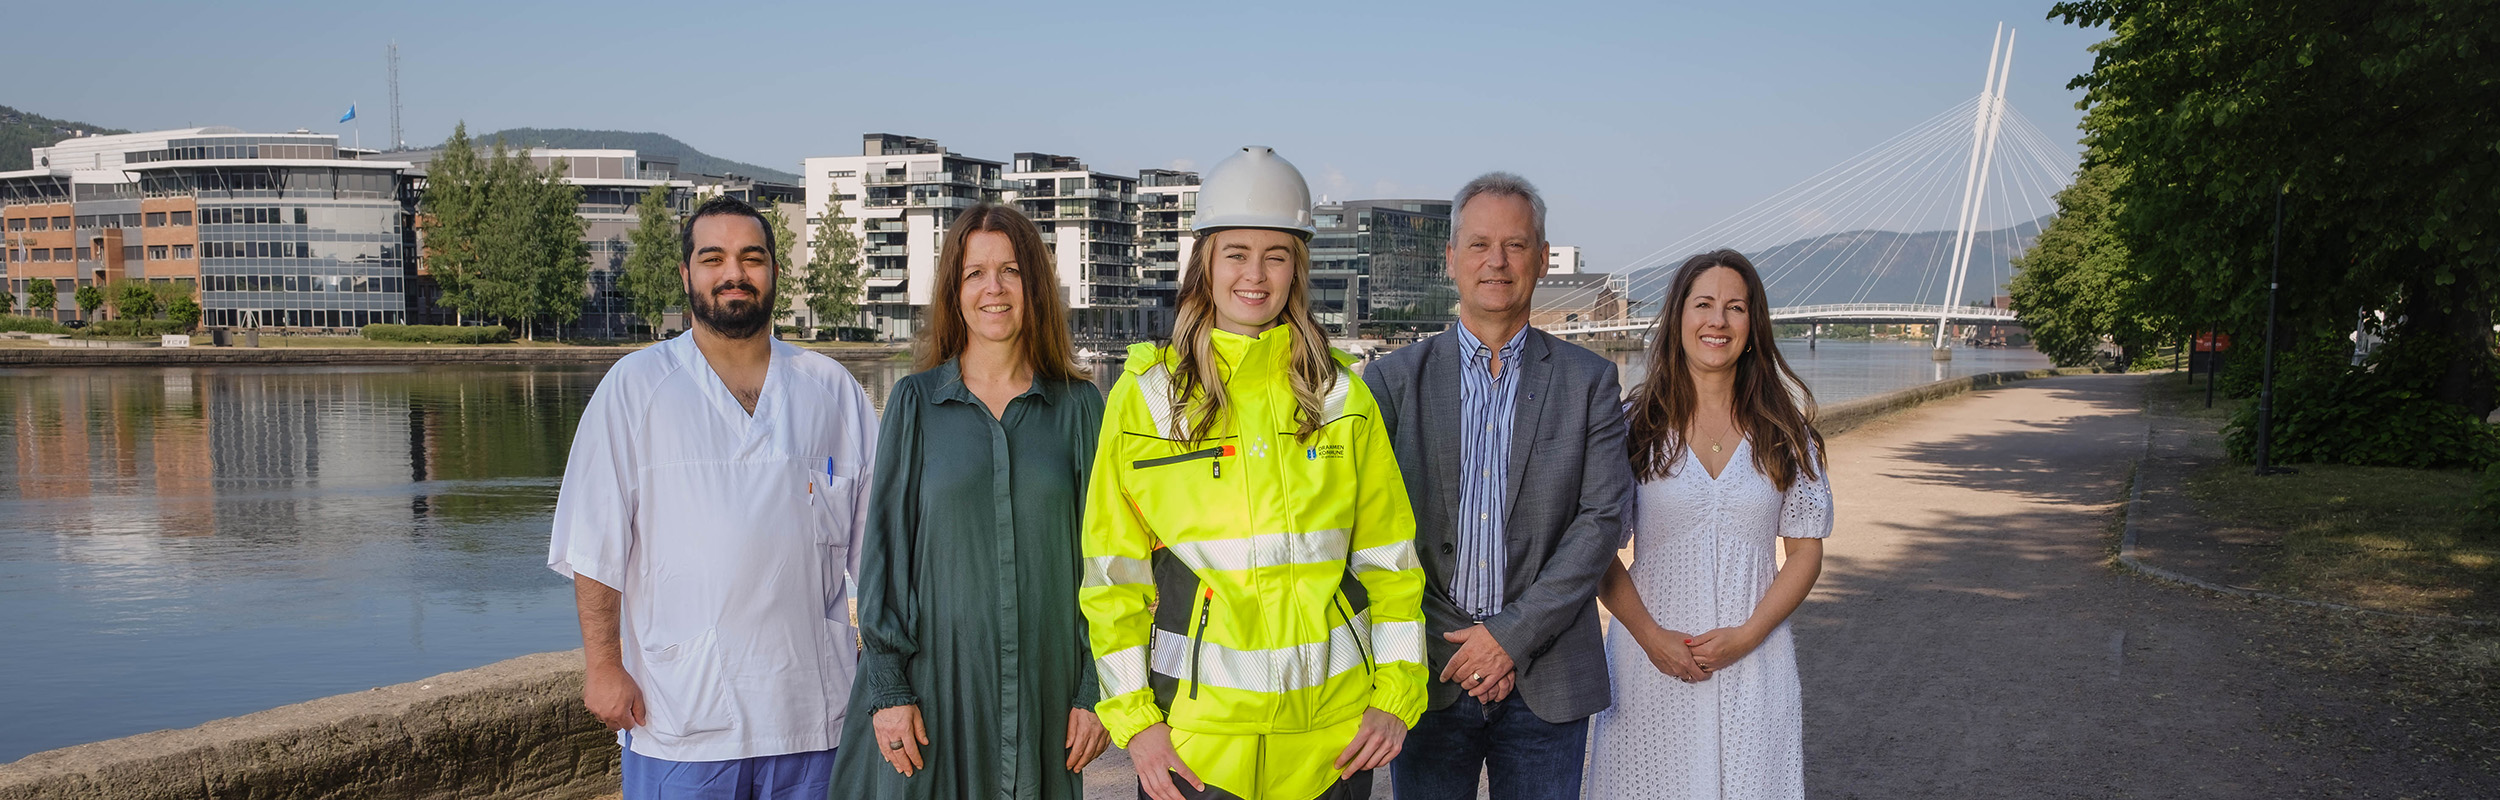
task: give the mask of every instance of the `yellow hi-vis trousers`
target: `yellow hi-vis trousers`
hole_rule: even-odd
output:
[[[1340,787],[1340,771],[1333,765],[1360,728],[1361,716],[1318,730],[1286,734],[1242,735],[1203,734],[1174,729],[1172,739],[1177,756],[1209,787],[1211,797],[1227,797],[1214,789],[1248,800],[1315,800]]]

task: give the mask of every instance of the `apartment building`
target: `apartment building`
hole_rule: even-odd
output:
[[[1133,341],[1151,336],[1140,308],[1139,210],[1138,178],[1094,171],[1075,157],[1029,152],[1015,154],[1012,170],[1006,177],[1021,210],[1039,226],[1045,242],[1053,247],[1058,277],[1074,334],[1082,340]]]
[[[1139,237],[1140,279],[1137,295],[1149,338],[1168,338],[1174,319],[1179,283],[1193,251],[1196,236],[1192,228],[1200,179],[1196,172],[1157,169],[1141,170],[1137,188],[1141,216]]]
[[[862,318],[857,324],[873,329],[880,338],[899,340],[911,337],[916,308],[930,303],[943,233],[962,211],[981,201],[1000,199],[1009,187],[1002,175],[1006,163],[952,153],[933,139],[883,133],[863,134],[861,155],[806,158],[803,162],[806,220],[800,239],[811,242],[828,202],[839,202],[861,243],[862,270],[866,277]]]
[[[1626,276],[1602,273],[1550,272],[1538,281],[1532,301],[1530,325],[1545,329],[1584,324],[1615,324],[1633,320]],[[1635,338],[1638,333],[1618,332],[1604,335],[1604,338]]]
[[[132,280],[186,287],[203,306],[203,325],[336,328],[406,320],[406,287],[414,271],[413,192],[403,175],[409,164],[339,147],[337,135],[312,133],[256,134],[222,126],[76,138],[32,150],[33,169],[0,173],[0,260],[14,307],[24,307],[30,281],[53,281],[57,307],[32,311],[61,321],[80,317],[74,298],[76,288]]]

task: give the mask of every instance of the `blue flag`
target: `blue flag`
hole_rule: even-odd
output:
[[[356,115],[355,105],[351,103],[350,107],[344,115],[338,121],[344,123],[355,119]]]

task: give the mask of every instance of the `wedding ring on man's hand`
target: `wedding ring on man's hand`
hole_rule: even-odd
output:
[[[898,750],[902,749],[904,742],[901,740],[893,740],[888,743],[888,750]]]

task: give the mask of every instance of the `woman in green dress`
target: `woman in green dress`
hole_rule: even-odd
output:
[[[830,796],[837,798],[1080,798],[1082,767],[1108,747],[1108,737],[1091,709],[1098,693],[1077,599],[1081,510],[1102,413],[1102,393],[1076,361],[1050,256],[1033,224],[1011,206],[983,203],[965,211],[945,234],[932,302],[917,344],[916,373],[898,381],[886,399],[858,579],[863,653],[843,726]]]

